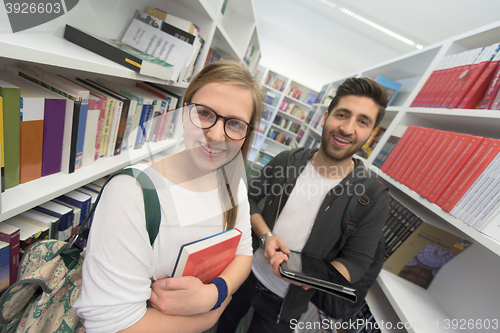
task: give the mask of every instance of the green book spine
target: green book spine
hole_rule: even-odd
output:
[[[3,98],[3,112],[4,140],[5,144],[4,151],[5,163],[4,161],[5,181],[5,190],[13,187],[19,185],[20,165],[20,89],[11,85],[0,82],[0,94]]]

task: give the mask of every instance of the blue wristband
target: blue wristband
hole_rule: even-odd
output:
[[[216,278],[212,280],[209,284],[213,284],[217,287],[218,293],[218,298],[216,303],[212,309],[210,311],[217,309],[218,309],[228,296],[228,289],[226,281],[221,277],[216,277]]]

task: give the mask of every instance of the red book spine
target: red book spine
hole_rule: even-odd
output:
[[[471,136],[469,135],[457,133],[451,133],[451,140],[446,148],[420,183],[416,190],[417,193],[424,197],[427,197],[438,181],[443,175],[447,168],[455,161],[465,148],[466,145]]]
[[[434,129],[426,128],[427,133],[424,135],[422,148],[418,152],[416,155],[413,163],[411,163],[407,169],[401,177],[399,181],[403,184],[407,184],[408,179],[413,173],[419,163],[425,155],[430,147],[435,141],[439,131]]]
[[[401,162],[397,168],[393,171],[393,175],[391,177],[400,182],[401,178],[404,173],[408,168],[415,160],[417,154],[422,147],[424,142],[427,137],[428,129],[423,127],[417,127],[414,134],[410,140],[407,145],[408,147],[405,151],[400,158]]]
[[[439,77],[440,73],[443,69],[437,69],[439,70],[434,70],[430,75],[422,87],[410,106],[412,107],[416,107],[421,106],[422,100],[424,100],[426,95],[431,91],[430,89],[433,85],[437,77]]]
[[[467,71],[471,65],[469,64],[455,67],[451,73],[442,91],[439,96],[438,101],[434,107],[438,107],[447,108],[449,103],[454,97],[459,88],[460,83],[462,77],[466,75]]]
[[[456,92],[455,97],[451,101],[448,106],[450,108],[457,108],[466,95],[471,89],[486,68],[490,61],[482,61],[482,62],[472,65],[467,73],[460,82],[461,83]]]
[[[491,139],[491,143],[488,147],[487,150],[476,159],[474,164],[471,164],[469,168],[464,168],[465,172],[461,175],[457,175],[457,179],[461,179],[458,184],[453,190],[447,198],[446,202],[441,206],[445,211],[450,212],[451,210],[474,182],[484,170],[500,151],[500,140]]]
[[[17,277],[19,269],[20,257],[21,256],[20,251],[20,230],[18,229],[17,231],[9,233],[5,232],[0,232],[0,240],[9,244],[9,270],[10,286],[17,281]]]
[[[171,112],[167,111],[165,114],[163,127],[160,136],[161,136],[161,140],[165,140],[166,139],[167,131],[169,123],[170,118],[171,116]]]
[[[423,155],[421,160],[420,160],[415,168],[413,173],[407,178],[406,184],[410,189],[414,190],[418,186],[418,182],[422,179],[421,173],[423,170],[429,163],[429,162],[433,157],[436,151],[441,144],[447,132],[438,130],[438,132],[435,141],[430,145],[428,150],[425,155]]]
[[[444,132],[444,137],[439,140],[439,143],[435,149],[432,154],[426,163],[418,170],[415,170],[417,174],[410,188],[417,192],[425,177],[429,174],[432,169],[438,162],[449,147],[453,139],[453,134],[455,133],[449,132]]]
[[[498,61],[494,62],[490,62],[481,74],[460,103],[459,102],[458,108],[467,109],[472,109],[476,108],[483,97],[486,93],[488,86],[492,79],[494,74],[495,74],[495,70],[498,66]]]
[[[496,67],[493,75],[489,83],[489,85],[486,91],[484,96],[479,104],[479,109],[491,109],[491,107],[496,96],[500,88],[500,61],[496,61],[493,63],[496,63]]]
[[[430,92],[428,98],[424,101],[423,106],[426,107],[435,107],[439,103],[440,97],[443,93],[443,91],[449,83],[450,79],[454,72],[458,68],[454,67],[445,68],[440,74]]]
[[[389,174],[391,168],[392,168],[393,164],[397,162],[399,158],[401,153],[406,149],[406,141],[410,139],[413,134],[416,127],[417,126],[409,126],[406,130],[401,138],[397,144],[389,155],[384,163],[381,168],[381,172],[382,171],[388,174]]]
[[[467,162],[484,139],[481,137],[473,136],[468,142],[463,152],[457,158],[449,168],[444,168],[445,172],[442,176],[438,178],[438,182],[427,197],[428,200],[435,203],[451,182],[455,179],[457,174]]]

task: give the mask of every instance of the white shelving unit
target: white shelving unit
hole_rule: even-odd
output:
[[[306,125],[304,121],[312,107],[312,105],[306,103],[309,94],[317,94],[317,92],[290,79],[271,70],[259,67],[258,71],[261,76],[261,84],[267,99],[264,104],[265,111],[263,120],[258,129],[259,134],[255,136],[249,158],[253,162],[260,161],[262,151],[268,155],[273,156],[284,150],[298,146],[296,139],[298,134],[290,130],[290,127],[295,124],[299,124],[301,129],[305,129]],[[283,103],[293,104],[303,111],[303,115],[294,115],[282,108]],[[289,140],[288,144],[280,143],[268,136],[271,132],[281,133],[286,136]],[[299,99],[290,96],[295,88],[299,89],[303,93]],[[284,119],[288,122],[285,127],[279,125],[274,122],[279,118]],[[269,96],[272,100],[271,105],[270,102]]]
[[[331,83],[330,86],[338,87],[347,77],[364,77],[373,78],[380,75],[402,83],[402,88],[389,108],[381,125],[387,129],[365,164],[382,178],[389,187],[392,195],[425,221],[436,225],[471,241],[473,245],[448,263],[440,270],[427,290],[417,286],[404,279],[385,271],[381,272],[374,287],[381,290],[402,323],[408,323],[407,331],[413,333],[442,332],[453,332],[464,331],[452,326],[454,319],[457,324],[466,322],[465,330],[473,332],[489,332],[493,329],[480,328],[477,323],[498,320],[498,308],[500,296],[500,243],[469,226],[381,171],[372,164],[381,149],[398,125],[414,125],[449,131],[500,139],[500,113],[496,111],[451,109],[421,108],[409,107],[413,100],[439,62],[444,56],[479,47],[484,47],[500,41],[500,21],[450,39],[358,72]],[[384,310],[377,302],[371,302],[370,306],[376,318],[383,316]],[[318,105],[315,112],[324,112],[324,106]],[[308,135],[319,135],[310,130]],[[474,324],[470,327],[470,321],[474,319]],[[500,216],[493,218],[498,221]]]
[[[94,0],[80,0],[76,7],[62,16],[41,26],[26,31],[12,34],[8,20],[0,20],[0,71],[7,65],[16,65],[20,62],[34,64],[54,73],[68,76],[95,79],[102,76],[108,80],[127,85],[133,85],[137,81],[147,81],[156,83],[175,93],[182,95],[189,84],[182,82],[173,82],[141,75],[109,60],[74,44],[62,38],[65,24],[69,24],[85,31],[105,38],[118,39],[127,27],[136,10],[145,10],[147,6],[156,7],[174,15],[192,22],[198,26],[205,43],[195,68],[195,73],[202,69],[210,47],[222,50],[234,59],[242,61],[251,42],[254,47],[254,55],[251,59],[249,68],[252,73],[257,65],[260,49],[255,20],[255,12],[252,0],[229,0],[225,13],[220,13],[224,0],[126,0],[118,2]],[[70,174],[59,173],[44,177],[9,189],[1,194],[2,208],[0,215],[0,222],[131,164],[150,159],[155,154],[172,154],[182,145],[182,126],[179,122],[176,126],[175,135],[173,139],[157,143],[148,142],[143,148],[124,152],[117,156],[103,158]],[[0,9],[0,18],[7,17],[4,9]]]

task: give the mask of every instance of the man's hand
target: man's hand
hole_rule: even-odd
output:
[[[218,295],[217,287],[213,284],[203,284],[198,278],[187,276],[186,277],[166,278],[155,281],[152,286],[152,292],[149,301],[153,307],[164,314],[171,315],[191,315],[203,313],[210,311],[216,303]]]
[[[266,261],[272,265],[271,260],[276,253],[276,252],[280,252],[283,254],[285,254],[284,258],[287,259],[290,252],[290,251],[286,246],[284,242],[280,237],[273,235],[266,239],[264,246],[265,246],[264,253]]]

